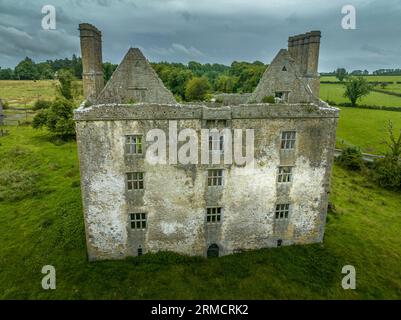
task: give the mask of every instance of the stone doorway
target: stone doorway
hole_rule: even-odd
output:
[[[208,249],[207,252],[207,256],[208,258],[219,257],[219,248],[217,244],[211,244]]]

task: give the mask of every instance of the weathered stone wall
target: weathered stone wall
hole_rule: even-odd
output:
[[[89,255],[90,259],[118,258],[137,254],[137,250],[140,245],[144,252],[168,250],[190,255],[205,255],[209,244],[216,243],[220,248],[220,254],[228,254],[238,250],[277,246],[277,239],[282,239],[284,245],[309,243],[322,241],[326,216],[327,200],[334,149],[338,110],[324,105],[247,105],[218,108],[184,105],[142,105],[127,106],[112,105],[81,108],[75,113],[82,181],[82,189]],[[255,163],[247,166],[228,165],[216,166],[224,169],[224,187],[207,187],[207,169],[217,165],[151,165],[144,161],[144,156],[129,156],[124,153],[125,134],[146,134],[149,129],[159,128],[168,133],[169,120],[177,120],[178,129],[191,128],[200,131],[207,118],[227,119],[231,129],[255,129]],[[133,171],[145,171],[145,191],[126,191],[125,173]],[[292,205],[288,225],[278,227],[274,222],[275,204],[288,202]],[[287,130],[297,130],[296,147],[294,151],[280,151],[280,132]],[[148,216],[148,226],[146,230],[131,230],[129,223],[129,213],[146,212]],[[279,165],[294,165],[293,182],[288,185],[277,185],[277,171]],[[205,218],[207,206],[223,206],[222,223],[217,225],[208,225]]]
[[[252,94],[250,93],[242,93],[244,94],[234,93],[229,94],[227,93],[223,93],[219,94],[215,94],[214,97],[216,101],[222,103],[222,105],[235,105],[244,104],[248,101]]]

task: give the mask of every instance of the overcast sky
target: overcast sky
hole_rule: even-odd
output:
[[[338,67],[344,67],[348,69],[367,69],[371,71],[381,68],[401,68],[401,0],[332,0],[328,1],[316,0],[62,0],[0,0],[0,67],[13,67],[26,56],[33,58],[36,62],[51,59],[69,57],[74,53],[80,56],[78,23],[87,22],[96,25],[103,33],[103,59],[118,64],[129,47],[140,47],[150,61],[162,61],[187,62],[191,60],[229,64],[234,60],[249,61],[258,60],[269,63],[281,47],[286,49],[288,36],[312,30],[322,30],[322,38],[320,64],[319,68],[321,72],[333,70]],[[356,8],[357,30],[345,30],[341,28],[342,6],[352,4]],[[41,24],[44,14],[41,13],[42,7],[50,4],[56,8],[57,18],[57,30],[43,30]]]

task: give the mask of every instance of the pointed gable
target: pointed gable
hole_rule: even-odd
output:
[[[97,103],[137,103],[141,102],[150,103],[166,103],[175,104],[176,101],[173,95],[164,85],[162,81],[139,49],[131,47],[100,94],[97,99]]]
[[[300,74],[298,66],[287,50],[283,49],[279,51],[279,52],[266,70],[255,90],[250,97],[249,102],[262,102],[264,97],[270,96],[277,97],[285,97],[287,103],[312,102],[318,100],[314,96],[305,78]]]

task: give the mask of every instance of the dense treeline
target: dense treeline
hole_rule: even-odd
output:
[[[186,65],[179,63],[170,63],[164,62],[151,64],[167,87],[172,91],[174,95],[178,98],[189,100],[194,100],[191,90],[186,90],[192,88],[192,85],[206,88],[210,91],[216,92],[235,93],[252,92],[256,86],[267,66],[258,61],[252,63],[235,61],[229,66],[218,64],[201,64],[197,62],[190,62]]]
[[[234,93],[251,92],[256,86],[266,67],[262,62],[256,61],[252,63],[235,61],[229,66],[221,64],[202,64],[191,60],[188,64],[163,62],[151,64],[165,84],[174,94],[179,99],[187,100],[189,95],[192,99],[196,99],[192,92],[188,92],[188,87],[193,88],[196,92],[200,87],[204,88],[199,99],[209,92],[219,92]],[[0,69],[0,80],[34,80],[55,79],[61,70],[68,70],[78,79],[82,79],[82,60],[74,55],[70,58],[51,60],[47,60],[46,62],[36,63],[28,57],[23,60],[13,69]],[[106,82],[110,78],[117,66],[106,61],[103,65],[104,75]],[[189,85],[191,80],[193,80],[190,86]]]
[[[361,75],[367,76],[365,75],[389,75],[387,76],[396,75],[401,75],[401,69],[382,69],[376,70],[371,73],[367,70],[355,70],[348,72],[343,68],[338,68],[340,69],[335,70],[332,72],[320,73],[321,76],[335,76],[337,75],[339,70],[345,70],[346,74],[358,76]]]

